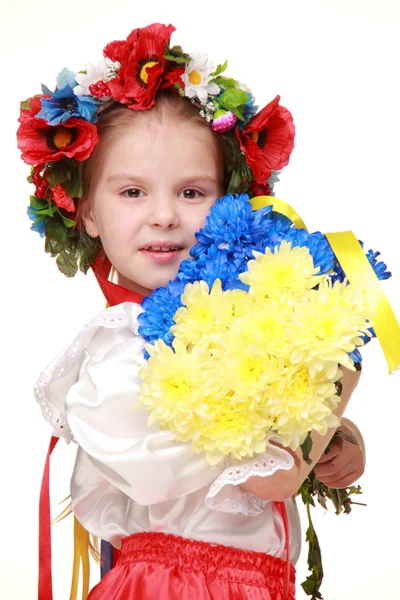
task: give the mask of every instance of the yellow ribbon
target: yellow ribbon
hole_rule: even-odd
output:
[[[82,526],[74,516],[74,555],[72,579],[70,595],[70,600],[76,600],[77,596],[80,572],[82,570],[82,600],[86,600],[89,592],[90,568],[88,547],[89,549],[89,534]]]
[[[350,283],[364,292],[371,311],[371,319],[373,327],[386,359],[390,373],[400,367],[400,325],[372,267],[369,262],[354,233],[349,231],[325,234],[338,260]],[[254,211],[268,205],[273,205],[273,210],[287,216],[297,228],[307,229],[304,223],[296,211],[283,200],[269,196],[260,196],[250,199]]]
[[[257,210],[268,205],[272,205],[275,212],[278,212],[289,218],[298,229],[308,229],[296,211],[288,204],[284,201],[278,198],[270,196],[258,196],[251,199],[253,210]]]

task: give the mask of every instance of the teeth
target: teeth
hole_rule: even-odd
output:
[[[150,246],[152,247],[147,247],[146,250],[149,250],[167,252],[177,250],[179,250],[179,247],[168,247]]]

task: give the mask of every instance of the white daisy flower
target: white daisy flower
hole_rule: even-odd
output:
[[[190,98],[197,97],[201,104],[206,105],[207,101],[208,95],[219,95],[220,89],[218,85],[210,81],[210,74],[215,70],[215,66],[208,61],[208,55],[201,52],[194,52],[190,55],[191,59],[189,63],[187,63],[185,72],[182,76],[182,79],[185,85],[185,95]]]
[[[102,60],[96,65],[89,62],[86,65],[86,73],[77,73],[75,78],[78,85],[74,87],[74,92],[76,96],[90,95],[89,89],[90,85],[103,81],[106,82],[115,77],[120,67],[119,63],[111,61],[111,60],[107,58]]]

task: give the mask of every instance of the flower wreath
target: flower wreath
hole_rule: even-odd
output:
[[[294,124],[290,112],[279,104],[279,95],[259,112],[253,96],[248,87],[225,75],[227,63],[213,65],[206,54],[199,52],[185,53],[179,45],[170,46],[170,38],[176,27],[155,23],[146,27],[133,30],[124,41],[112,41],[104,47],[102,60],[96,65],[88,63],[85,70],[74,73],[65,68],[58,74],[55,92],[42,85],[42,93],[22,102],[17,137],[22,159],[32,167],[28,181],[36,186],[27,211],[33,223],[30,228],[46,238],[45,250],[55,257],[58,267],[66,276],[74,276],[78,269],[86,273],[101,249],[100,239],[92,239],[79,228],[76,218],[78,204],[83,195],[81,172],[81,164],[89,158],[99,140],[96,124],[102,112],[115,103],[119,103],[133,110],[150,110],[157,100],[157,92],[167,90],[190,99],[213,130],[225,137],[227,150],[225,161],[226,193],[239,193],[246,192],[250,195],[271,195],[277,171],[287,165],[294,145]]]

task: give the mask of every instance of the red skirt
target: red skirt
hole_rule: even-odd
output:
[[[120,556],[116,565],[89,594],[88,600],[257,600],[295,600],[295,568],[290,564],[290,579],[289,594],[284,596],[285,561],[260,552],[247,551],[221,545],[215,545],[162,533],[146,532],[131,535],[123,540]]]

